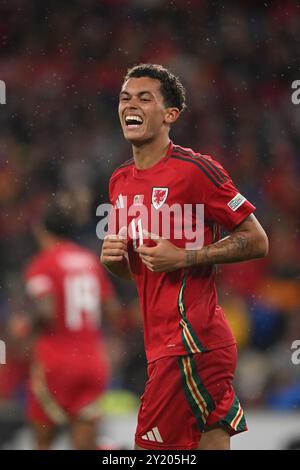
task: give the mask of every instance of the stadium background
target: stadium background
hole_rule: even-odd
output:
[[[228,169],[239,188],[257,207],[257,215],[270,237],[270,255],[263,260],[219,268],[218,284],[220,303],[224,308],[239,342],[239,367],[236,380],[237,391],[248,412],[250,433],[233,441],[236,448],[282,448],[299,445],[300,366],[291,362],[291,343],[300,338],[299,237],[300,106],[291,103],[292,81],[299,79],[300,8],[297,1],[252,1],[238,2],[143,0],[77,0],[72,2],[25,0],[2,0],[0,7],[0,79],[6,82],[8,103],[0,106],[0,337],[7,344],[7,365],[0,365],[0,444],[6,448],[24,448],[30,444],[23,414],[29,351],[22,322],[23,300],[22,270],[35,248],[29,227],[39,220],[44,207],[62,191],[71,193],[78,208],[78,241],[100,254],[101,243],[96,236],[96,207],[107,200],[108,179],[113,169],[130,156],[130,148],[121,135],[117,115],[117,99],[122,78],[128,67],[140,62],[162,63],[181,77],[187,90],[188,109],[174,128],[171,137],[177,143],[212,155]],[[114,375],[104,408],[107,434],[119,445],[128,446],[133,439],[136,399],[143,389],[145,368],[141,330],[134,288],[114,280],[124,307],[124,314],[118,325],[104,324]],[[64,434],[56,445],[63,446]]]

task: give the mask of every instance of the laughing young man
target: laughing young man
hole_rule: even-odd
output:
[[[218,304],[215,283],[215,264],[237,262],[267,256],[268,242],[265,232],[253,214],[255,207],[241,195],[222,166],[210,157],[172,143],[169,137],[170,128],[177,120],[185,107],[185,91],[178,78],[160,65],[142,64],[129,70],[122,85],[119,104],[119,116],[125,139],[132,145],[133,157],[116,169],[110,180],[110,200],[118,212],[126,206],[143,205],[151,215],[137,219],[128,218],[127,230],[119,225],[115,234],[107,236],[103,243],[101,261],[112,273],[124,279],[132,279],[136,282],[143,318],[145,347],[148,364],[148,379],[141,402],[135,439],[136,449],[230,449],[230,436],[247,429],[243,411],[232,385],[237,359],[236,342],[227,323],[223,310]],[[144,232],[143,227],[147,228],[154,211],[175,204],[183,208],[187,204],[204,205],[204,239],[201,246],[190,249],[185,236],[175,238],[173,230],[167,239],[159,228],[158,238]],[[223,227],[231,234],[221,240],[218,227]],[[174,230],[175,221],[171,216],[171,225]]]

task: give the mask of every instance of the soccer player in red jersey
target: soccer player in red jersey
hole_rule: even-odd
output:
[[[27,410],[27,415],[32,427],[38,449],[49,449],[52,443],[55,429],[59,425],[70,425],[72,447],[76,449],[96,449],[96,427],[99,416],[99,402],[109,380],[109,365],[99,326],[101,311],[106,309],[106,313],[115,313],[117,305],[114,291],[105,271],[99,264],[97,257],[90,251],[70,241],[69,237],[73,224],[70,211],[55,203],[47,211],[40,227],[35,230],[40,251],[30,263],[25,272],[26,287],[29,295],[35,333]]]
[[[136,449],[230,449],[230,436],[247,429],[243,411],[232,385],[237,358],[236,343],[225,318],[222,308],[218,305],[215,283],[215,264],[238,262],[265,256],[268,250],[268,239],[263,229],[253,214],[255,207],[240,194],[222,166],[210,157],[172,143],[169,137],[170,128],[178,118],[185,106],[185,92],[179,80],[161,65],[143,64],[130,69],[120,90],[119,115],[124,136],[132,144],[133,158],[116,169],[110,180],[110,198],[120,220],[122,210],[140,208],[140,215],[129,217],[124,227],[115,224],[115,232],[105,237],[101,257],[102,263],[114,274],[125,279],[133,279],[137,286],[143,317],[145,346],[148,363],[148,380],[142,397],[135,439]],[[171,231],[167,238],[162,231],[162,222],[159,226],[159,233],[148,230],[155,212],[177,203],[182,210],[187,205],[204,205],[203,243],[191,248],[186,236],[175,237],[175,216],[170,218]],[[231,234],[220,240],[219,230],[220,225]],[[195,210],[191,225],[195,227]]]

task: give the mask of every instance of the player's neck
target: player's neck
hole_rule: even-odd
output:
[[[39,244],[41,249],[43,250],[47,250],[58,245],[62,243],[62,241],[61,239],[50,234],[46,232],[43,232],[39,237]]]
[[[133,155],[135,162],[136,167],[141,170],[149,168],[153,166],[160,160],[166,156],[167,150],[170,143],[171,142],[168,135],[161,138],[151,142],[148,142],[140,146],[132,146]]]

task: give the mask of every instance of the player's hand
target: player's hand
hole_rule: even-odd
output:
[[[150,271],[157,272],[171,272],[184,267],[185,265],[185,250],[177,247],[173,244],[167,240],[153,235],[144,231],[144,235],[149,238],[155,242],[156,246],[152,247],[148,247],[143,245],[138,247],[136,250],[139,255],[141,260]]]
[[[104,239],[102,247],[101,258],[100,257],[102,265],[109,266],[118,263],[123,262],[127,257],[127,246],[126,231],[127,233],[126,227],[122,227],[120,230],[118,235],[107,235]]]

